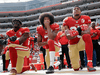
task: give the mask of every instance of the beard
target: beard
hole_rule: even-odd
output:
[[[75,14],[75,16],[79,16],[79,14]]]
[[[20,28],[18,26],[14,26],[14,28]]]
[[[16,30],[19,30],[20,27],[16,26],[14,26],[15,31]]]

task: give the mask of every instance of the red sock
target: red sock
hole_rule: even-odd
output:
[[[25,55],[24,62],[24,66],[27,66],[27,57]]]
[[[30,70],[30,66],[23,66],[22,71],[21,73],[26,72],[24,71]]]
[[[54,40],[49,39],[48,42],[49,47],[49,51],[55,51]]]
[[[9,60],[6,60],[6,64],[5,62],[6,66],[6,70],[7,69],[9,64]]]
[[[11,62],[12,66],[13,67],[11,68],[16,67],[17,59],[17,52],[15,48],[11,47],[9,47],[10,57]]]
[[[87,60],[92,60],[93,54],[93,47],[92,40],[90,34],[84,34],[82,37],[85,43],[85,49],[87,56]]]
[[[29,58],[27,58],[27,66],[29,66]]]

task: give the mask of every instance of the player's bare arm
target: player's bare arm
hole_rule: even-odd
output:
[[[43,46],[47,44],[47,42],[42,42],[42,36],[39,34],[38,33],[37,42],[39,46]]]
[[[26,41],[27,38],[29,38],[29,33],[24,33],[19,39],[19,43],[21,44]]]

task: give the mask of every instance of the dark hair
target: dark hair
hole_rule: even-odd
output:
[[[49,13],[42,13],[39,17],[40,25],[41,23],[44,28],[44,18],[47,17],[50,19],[50,25],[54,23],[54,18],[53,14]]]
[[[81,6],[76,5],[72,8],[75,9],[73,8],[77,7],[82,11],[80,7]]]
[[[13,19],[12,22],[13,23],[14,21],[18,21],[22,26],[22,24],[21,20],[17,19]]]

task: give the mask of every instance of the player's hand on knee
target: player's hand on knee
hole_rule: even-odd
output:
[[[68,30],[64,33],[66,33],[66,36],[70,36],[73,37],[79,35],[78,31],[74,30]]]
[[[78,31],[74,30],[65,30],[65,34],[68,40],[69,40],[73,39],[77,37],[77,35],[79,35]]]

